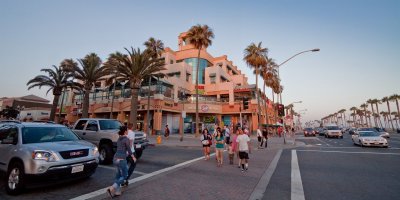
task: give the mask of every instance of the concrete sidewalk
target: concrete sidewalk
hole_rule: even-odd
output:
[[[196,159],[180,166],[147,178],[143,180],[135,181],[123,190],[123,194],[117,199],[144,199],[148,200],[155,199],[194,199],[205,200],[226,199],[239,200],[248,199],[255,196],[262,197],[265,190],[267,180],[265,174],[272,174],[275,168],[269,168],[272,161],[277,162],[279,156],[275,159],[275,155],[280,155],[281,150],[287,148],[294,148],[298,142],[293,145],[293,141],[287,140],[287,144],[283,144],[283,138],[279,138],[273,137],[268,140],[268,146],[265,150],[256,148],[257,143],[255,137],[252,137],[252,150],[249,161],[249,170],[243,173],[237,166],[237,159],[235,155],[234,164],[229,166],[228,153],[224,151],[224,163],[222,167],[217,167],[214,157],[207,161],[202,158]],[[190,147],[197,147],[201,148],[200,138],[196,138],[192,135],[185,135],[181,143],[179,135],[171,135],[168,139],[162,138],[162,144],[156,144],[156,136],[149,136],[150,143],[156,145]],[[109,199],[108,195],[104,194],[94,199]]]

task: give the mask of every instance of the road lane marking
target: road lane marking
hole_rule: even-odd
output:
[[[197,158],[187,161],[177,164],[173,166],[162,169],[139,177],[134,178],[129,180],[129,183],[133,183],[138,182],[157,175],[161,174],[165,172],[170,171],[183,166],[190,164],[199,160],[205,159],[204,158],[204,156]],[[89,193],[70,199],[71,200],[84,200],[92,198],[105,194],[108,187],[106,187],[93,192]],[[215,153],[213,153],[209,155],[214,157]]]
[[[111,167],[113,166],[108,166],[100,165],[97,167],[111,170],[116,170],[116,167],[115,166]],[[135,170],[133,173],[141,175],[143,175],[148,174],[143,172],[137,171]]]
[[[330,146],[330,144],[329,144],[323,140],[322,140],[319,138],[317,138],[318,140],[324,143],[328,146]]]
[[[298,161],[296,150],[292,150],[291,170],[291,200],[305,200],[304,192],[302,183],[300,171]]]
[[[366,154],[383,155],[396,155],[400,156],[400,153],[387,153],[371,152],[354,152],[338,151],[332,151],[316,150],[298,150],[296,151],[307,152],[313,152],[330,153],[335,153],[352,154]]]
[[[272,176],[276,168],[282,152],[281,148],[276,154],[269,166],[267,170],[266,170],[258,183],[252,193],[249,199],[252,200],[257,200],[262,199],[269,183]]]

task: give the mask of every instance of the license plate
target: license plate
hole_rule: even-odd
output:
[[[82,172],[84,168],[84,165],[80,165],[76,166],[73,166],[72,169],[71,173],[73,173]]]
[[[141,144],[137,144],[136,147],[137,148],[141,148]]]

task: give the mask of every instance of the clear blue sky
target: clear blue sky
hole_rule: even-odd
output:
[[[52,100],[52,94],[46,95],[47,89],[27,91],[26,82],[35,76],[41,74],[40,69],[58,65],[65,58],[83,58],[87,53],[96,52],[104,61],[109,54],[130,46],[143,48],[142,43],[152,36],[163,41],[166,46],[177,50],[177,35],[196,24],[208,24],[216,34],[212,46],[207,50],[214,56],[225,55],[249,76],[249,83],[255,83],[255,78],[243,61],[243,50],[252,42],[263,42],[263,46],[269,49],[268,55],[280,63],[298,52],[314,48],[321,48],[320,52],[303,54],[293,59],[281,67],[280,73],[284,89],[282,101],[286,104],[302,99],[303,104],[295,104],[295,110],[307,109],[303,119],[308,120],[318,119],[343,108],[348,110],[352,106],[358,106],[370,98],[380,98],[400,92],[400,0],[319,0],[233,1],[229,0],[215,1],[165,1],[161,0],[145,1],[96,1],[92,0],[78,1],[44,1],[0,0],[0,97],[20,96],[33,94]],[[269,89],[267,95],[272,97]]]

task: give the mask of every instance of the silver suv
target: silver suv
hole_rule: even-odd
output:
[[[115,119],[88,118],[81,118],[73,125],[72,129],[75,133],[83,139],[88,141],[98,146],[100,154],[100,164],[108,164],[112,163],[113,157],[116,150],[116,144],[119,137],[118,133],[119,129],[122,125],[122,123]],[[140,158],[142,154],[144,149],[148,146],[149,141],[148,141],[145,133],[140,131],[135,131],[135,138],[134,140],[136,157]]]
[[[57,183],[63,181],[89,177],[94,173],[98,165],[98,159],[99,155],[97,147],[90,143],[81,139],[73,132],[65,126],[55,124],[39,123],[2,123],[0,126],[0,170],[6,172],[6,179],[5,188],[8,194],[19,194],[25,187],[29,187],[41,182],[45,183]]]

